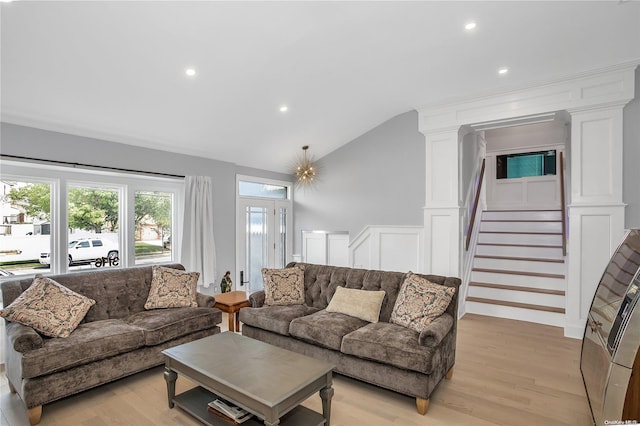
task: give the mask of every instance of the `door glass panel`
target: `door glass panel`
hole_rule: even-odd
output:
[[[152,191],[136,191],[135,196],[135,264],[142,264],[172,261],[172,256],[172,194],[168,193]]]
[[[68,259],[70,271],[83,269],[116,267],[120,265],[119,252],[119,192],[114,189],[77,186],[71,186],[68,192],[68,216],[69,232]]]
[[[40,258],[42,254],[48,255],[50,248],[50,211],[51,185],[46,183],[40,183],[13,181],[0,181],[2,191],[0,198],[1,217],[0,230],[0,279],[6,276],[32,274],[48,272],[50,263],[40,264]]]
[[[263,289],[263,282],[261,273],[261,269],[268,266],[268,219],[267,214],[268,210],[266,207],[246,206],[246,238],[245,242],[246,246],[246,265],[245,270],[248,276],[243,278],[248,282],[248,292],[254,292]]]
[[[276,268],[283,268],[286,264],[287,242],[287,208],[281,207],[279,210],[279,242],[278,253],[276,261]]]
[[[239,195],[242,196],[256,197],[280,199],[287,199],[287,187],[278,185],[273,185],[255,182],[243,181],[239,181]]]

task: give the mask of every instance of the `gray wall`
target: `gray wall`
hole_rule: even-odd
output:
[[[623,164],[623,202],[627,204],[625,211],[625,228],[640,228],[640,116],[640,66],[635,71],[635,98],[628,104],[624,107],[623,152],[624,157]]]
[[[0,153],[5,154],[59,161],[63,161],[144,171],[183,175],[212,176],[214,185],[214,232],[216,244],[218,283],[226,270],[235,271],[235,179],[236,173],[281,180],[290,180],[289,175],[238,166],[232,163],[128,145],[124,144],[48,131],[5,123],[0,123]],[[207,290],[214,291],[217,286],[212,286]]]
[[[425,193],[425,145],[424,136],[418,132],[418,116],[415,110],[394,117],[317,161],[319,178],[312,188],[294,190],[294,254],[301,254],[301,230],[349,231],[351,240],[368,225],[422,225]]]

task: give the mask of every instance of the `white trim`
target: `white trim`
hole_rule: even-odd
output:
[[[435,215],[446,216],[446,209],[442,209],[443,200],[430,196],[429,185],[433,184],[433,176],[429,175],[431,167],[437,161],[446,161],[450,167],[460,167],[458,158],[454,161],[447,155],[442,155],[437,160],[428,156],[434,141],[440,141],[446,132],[454,133],[471,124],[505,120],[565,110],[571,114],[572,129],[570,143],[567,145],[570,189],[572,205],[568,211],[572,217],[568,261],[569,266],[566,304],[565,335],[575,337],[576,328],[583,324],[586,316],[581,299],[598,276],[586,266],[602,263],[605,257],[603,250],[597,251],[579,247],[583,232],[579,227],[581,214],[578,208],[591,204],[593,210],[606,209],[601,217],[610,219],[610,226],[600,225],[597,239],[590,233],[586,236],[599,241],[614,241],[621,235],[624,224],[624,209],[612,206],[622,202],[621,156],[622,134],[622,107],[635,97],[635,69],[640,63],[639,59],[630,62],[584,73],[547,83],[471,99],[461,100],[419,109],[419,131],[425,134],[427,175],[426,179],[427,191],[424,210],[425,220],[425,267],[431,272],[448,271],[462,275],[455,258],[462,260],[459,250],[461,238],[459,216],[452,208],[448,221],[433,225],[432,220]],[[586,174],[596,165],[598,142],[602,138],[607,144],[610,174],[601,172],[599,176],[607,183]],[[459,188],[458,181],[460,173],[454,175],[446,173],[438,175],[438,186]],[[441,240],[447,240],[441,250],[447,250],[448,254],[430,250],[435,230]],[[449,136],[449,154],[457,148],[455,139]],[[590,128],[577,128],[580,123],[594,123]],[[588,158],[580,154],[583,147],[587,150]],[[609,122],[601,125],[597,120]],[[449,228],[449,234],[441,228]],[[583,275],[582,267],[588,276]]]
[[[455,130],[464,125],[502,120],[562,110],[577,109],[587,109],[612,104],[627,104],[634,96],[635,68],[639,65],[640,61],[631,62],[607,68],[584,73],[560,80],[510,91],[417,109],[419,116],[419,131],[424,134],[439,133],[448,130]]]

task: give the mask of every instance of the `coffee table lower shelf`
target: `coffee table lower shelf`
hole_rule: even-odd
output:
[[[207,408],[208,403],[218,398],[215,394],[202,387],[198,386],[182,393],[173,398],[175,405],[192,415],[206,425],[213,426],[228,426],[230,423],[209,412]],[[320,414],[303,406],[298,406],[283,416],[280,420],[280,426],[320,426],[325,424],[325,418]],[[241,424],[244,426],[262,426],[265,424],[256,416]]]

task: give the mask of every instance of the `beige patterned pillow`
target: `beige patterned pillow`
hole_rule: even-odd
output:
[[[443,314],[449,305],[456,290],[456,288],[439,285],[417,275],[409,272],[404,281],[399,293],[391,315],[390,322],[421,332],[436,318]]]
[[[198,307],[196,299],[197,293],[197,284],[200,274],[199,272],[187,272],[175,269],[154,265],[152,268],[152,280],[149,295],[144,306],[147,310],[151,309],[185,307]]]
[[[326,309],[327,312],[336,312],[345,314],[351,316],[373,323],[378,323],[380,311],[385,295],[385,291],[378,291],[351,289],[339,286],[336,290]]]
[[[271,269],[263,268],[262,271],[265,296],[265,305],[301,305],[305,303],[304,280],[304,269],[298,266],[289,268],[277,269]]]
[[[96,302],[93,300],[75,292],[47,277],[36,277],[30,287],[21,294],[8,306],[0,311],[0,316],[9,321],[16,322],[31,327],[43,335],[54,337],[68,337],[76,328],[85,316],[88,311]]]

